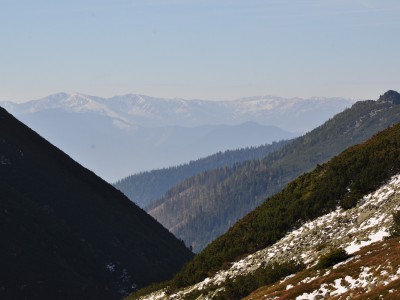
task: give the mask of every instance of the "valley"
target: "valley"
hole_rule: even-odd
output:
[[[6,1],[0,2],[0,300],[400,300],[400,78],[396,72],[400,67],[400,0],[293,1],[197,0]]]
[[[332,118],[317,128],[298,138],[294,139],[275,151],[261,158],[238,163],[231,167],[227,166],[201,172],[197,175],[187,178],[170,189],[163,197],[146,207],[146,211],[187,244],[193,247],[194,252],[198,252],[223,233],[238,220],[261,204],[266,198],[275,194],[281,190],[292,180],[303,173],[311,170],[318,165],[327,161],[347,148],[351,146],[366,140],[378,132],[400,121],[400,95],[396,92],[390,91],[385,93],[377,100],[360,101]],[[156,180],[153,185],[159,185]],[[136,180],[140,179],[139,175]]]
[[[301,176],[289,184],[283,191],[268,199],[259,207],[238,222],[223,235],[208,246],[198,255],[162,289],[139,299],[222,299],[239,299],[261,286],[254,286],[255,278],[263,268],[283,268],[285,263],[298,263],[306,269],[294,277],[287,278],[285,291],[279,290],[278,285],[265,287],[263,291],[272,291],[285,299],[285,295],[291,295],[287,299],[308,299],[325,295],[337,296],[346,295],[354,290],[361,295],[366,292],[385,294],[390,299],[390,294],[399,292],[391,287],[398,286],[398,257],[390,253],[386,243],[374,244],[394,233],[392,228],[399,228],[394,223],[393,214],[399,211],[400,206],[399,202],[400,184],[398,172],[400,168],[399,153],[399,124],[378,134],[366,142],[348,149],[325,164],[318,166],[314,171]],[[335,249],[343,249],[350,258],[343,257],[342,262],[361,266],[359,253],[364,253],[366,261],[372,251],[359,252],[365,247],[372,247],[367,249],[378,249],[380,244],[381,249],[377,250],[380,256],[394,257],[394,261],[387,259],[376,264],[367,263],[365,268],[361,267],[358,275],[344,265],[334,263],[333,270],[326,272],[318,271],[319,261]],[[325,284],[323,279],[336,269],[348,271],[330,277]],[[376,280],[371,275],[380,270],[382,279]],[[303,274],[314,274],[310,278]],[[264,299],[270,299],[267,293]]]
[[[159,220],[161,211],[170,223],[160,222],[174,233],[175,237],[120,192],[53,146],[2,109],[1,156],[3,221],[10,231],[1,233],[9,247],[2,250],[8,278],[3,277],[5,297],[30,295],[36,290],[60,298],[82,295],[79,289],[85,289],[86,298],[105,299],[124,296],[138,289],[127,299],[256,299],[280,297],[284,299],[307,299],[314,297],[338,297],[378,293],[388,298],[397,295],[398,267],[391,258],[383,264],[373,264],[375,257],[394,257],[387,246],[396,242],[394,213],[400,210],[399,120],[400,94],[389,90],[378,99],[358,102],[301,137],[257,147],[226,151],[173,168],[142,173],[127,179],[124,185],[142,186],[143,207]],[[186,231],[200,242],[204,231],[208,236],[202,247],[181,238],[176,229],[182,230],[182,215],[188,214],[197,231]],[[66,285],[75,286],[70,293],[61,288],[56,278],[47,278],[47,270],[55,269],[72,281]],[[95,279],[83,288],[71,272]],[[27,275],[36,268],[32,256],[40,257],[44,268],[35,275]],[[23,281],[29,288],[15,288],[19,272],[24,275]],[[162,182],[154,195],[166,194],[159,199],[144,196]],[[333,255],[339,255],[335,263],[319,267],[324,259],[332,259]],[[20,250],[30,244],[31,255]],[[99,290],[99,282],[106,282],[104,291]],[[166,214],[169,204],[174,216]],[[21,227],[21,216],[25,216],[25,225]],[[61,246],[67,239],[69,244],[67,248]],[[170,199],[178,199],[183,205],[175,203]],[[217,206],[210,205],[213,196]],[[200,253],[193,257],[191,249]],[[101,229],[102,237],[95,233]],[[160,242],[163,250],[158,252]],[[59,286],[57,291],[50,286]],[[15,263],[16,256],[21,263]]]

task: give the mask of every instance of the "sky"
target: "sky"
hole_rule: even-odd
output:
[[[388,89],[400,90],[400,0],[162,0],[0,0],[0,99],[18,102],[41,98],[57,92],[76,92],[104,97],[134,93],[158,97],[194,99],[227,100],[248,96],[271,95],[286,97],[336,96],[360,99],[376,99]]]

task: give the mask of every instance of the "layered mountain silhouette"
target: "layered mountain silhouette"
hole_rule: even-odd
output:
[[[0,299],[119,299],[136,288],[168,278],[179,270],[185,262],[192,258],[192,254],[185,245],[116,189],[94,174],[80,165],[9,114],[0,107],[0,237],[1,241],[0,254]]]
[[[358,102],[348,109],[338,114],[319,127],[287,144],[283,148],[268,155],[261,159],[249,161],[230,167],[224,167],[203,172],[193,177],[186,179],[171,189],[160,199],[147,207],[147,211],[178,237],[182,239],[197,252],[223,233],[239,219],[262,203],[266,197],[277,193],[289,182],[301,174],[328,160],[350,146],[364,141],[376,133],[400,121],[400,105],[396,104],[399,94],[394,91],[388,91],[377,101],[370,100]]]
[[[185,179],[205,171],[223,167],[229,167],[250,160],[254,160],[263,158],[268,154],[280,149],[290,141],[284,140],[270,144],[254,147],[250,147],[234,150],[229,150],[221,152],[178,166],[155,170],[144,172],[129,176],[120,180],[113,185],[120,190],[139,206],[145,209],[163,196],[170,189]]]
[[[140,299],[154,299],[158,297],[165,299],[240,299],[254,291],[247,299],[281,298],[286,299],[313,299],[353,297],[359,299],[397,299],[399,294],[400,274],[400,262],[397,255],[400,231],[400,122],[378,133],[363,143],[350,147],[327,162],[316,166],[313,171],[303,174],[288,184],[282,191],[267,199],[258,207],[237,222],[224,234],[209,245],[189,263],[171,280],[159,286],[158,290]],[[369,115],[370,126],[376,122],[373,117],[379,113],[386,111],[379,119],[390,119],[394,116],[387,111],[399,114],[396,105],[397,94],[390,92],[381,97],[379,101],[357,103],[359,117],[360,109],[375,106]],[[361,127],[360,118],[356,119],[357,128]],[[347,112],[354,112],[354,107]]]
[[[19,104],[8,102],[0,102],[8,111],[80,163],[107,181],[113,182],[134,173],[178,165],[221,151],[261,145],[284,139],[292,138],[320,124],[330,117],[352,104],[353,100],[338,98],[314,98],[304,99],[298,98],[288,99],[270,96],[241,99],[230,101],[220,101],[165,99],[133,94],[108,98],[104,98],[75,93],[70,94],[60,93],[40,99]]]

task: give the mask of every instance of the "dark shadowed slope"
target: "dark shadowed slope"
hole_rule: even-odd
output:
[[[1,241],[0,254],[0,299],[119,299],[135,286],[143,286],[169,277],[179,270],[192,256],[191,252],[169,232],[117,190],[91,172],[81,166],[55,147],[0,108],[0,237]]]

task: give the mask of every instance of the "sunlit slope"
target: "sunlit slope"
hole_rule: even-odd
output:
[[[208,246],[175,277],[174,282],[177,286],[184,286],[201,280],[243,255],[251,253],[274,243],[288,232],[305,221],[325,214],[339,206],[349,208],[355,205],[362,196],[374,190],[400,170],[400,125],[396,125],[380,133],[364,143],[350,148],[327,163],[319,166],[312,172],[303,175],[289,184],[283,191],[268,199],[262,205],[239,221],[223,235]]]
[[[223,233],[239,219],[262,203],[266,197],[271,196],[280,191],[288,183],[304,172],[312,170],[316,165],[327,161],[331,158],[352,145],[365,141],[374,134],[400,121],[400,95],[394,91],[388,91],[376,101],[371,100],[358,102],[322,125],[262,159],[250,161],[233,167],[226,167],[203,172],[198,175],[185,180],[173,188],[160,200],[148,208],[148,212],[178,237],[182,239],[197,252]]]

